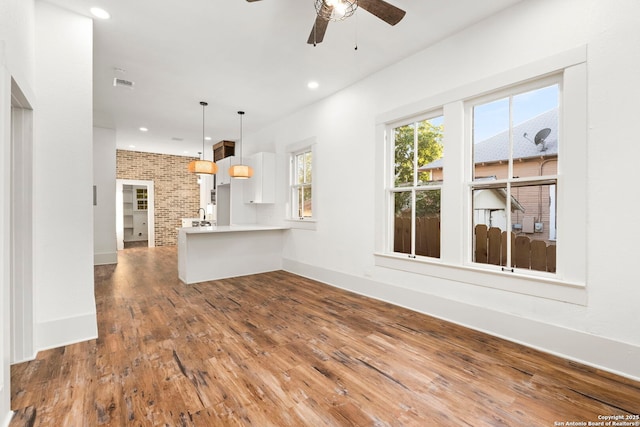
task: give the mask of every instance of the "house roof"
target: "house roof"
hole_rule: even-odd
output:
[[[513,127],[513,159],[520,159],[533,158],[544,156],[557,156],[558,148],[558,108],[556,107]],[[509,154],[509,131],[506,130],[475,144],[474,151],[474,164],[489,163],[508,160]],[[544,129],[549,129],[550,131],[543,144],[537,145],[533,142],[536,134]],[[442,168],[443,164],[442,158],[418,168],[421,171]]]

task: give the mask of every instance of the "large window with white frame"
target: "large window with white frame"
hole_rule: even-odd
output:
[[[466,111],[471,118],[471,175],[468,187],[471,203],[469,215],[472,221],[471,252],[473,262],[510,271],[518,269],[551,273],[556,273],[557,217],[556,191],[558,184],[558,172],[561,116],[560,103],[561,83],[559,77],[550,77],[496,92],[468,102]]]
[[[388,191],[393,214],[393,251],[413,258],[420,256],[440,258],[440,211],[442,182],[443,128],[443,119],[441,111],[424,117],[415,118],[392,127],[391,135],[393,135],[392,184]]]
[[[386,164],[379,182],[384,184],[384,197],[376,214],[376,225],[385,230],[376,241],[376,265],[456,282],[472,284],[581,304],[586,302],[586,162],[585,146],[587,135],[586,92],[586,49],[581,47],[468,84],[380,115],[377,119],[377,132],[385,142],[378,153]],[[425,119],[441,132],[438,142],[441,150],[435,158],[422,158],[419,127]],[[424,213],[437,220],[439,252],[435,257],[422,250],[420,220]]]

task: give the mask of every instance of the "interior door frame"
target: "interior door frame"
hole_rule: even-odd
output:
[[[146,186],[148,195],[147,197],[148,205],[147,215],[148,219],[147,223],[148,227],[148,247],[155,247],[155,213],[154,202],[155,198],[154,191],[154,181],[150,180],[142,180],[116,179],[116,223],[117,245],[117,250],[121,250],[124,249],[124,232],[123,209],[123,185]]]
[[[34,359],[36,354],[35,347],[35,331],[33,254],[34,246],[33,214],[34,210],[33,189],[34,131],[34,113],[31,104],[15,80],[11,77],[11,120],[10,193],[10,246],[11,250],[10,271],[10,313],[11,321],[10,344],[10,360],[12,364]]]

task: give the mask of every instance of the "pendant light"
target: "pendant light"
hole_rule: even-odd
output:
[[[208,104],[207,102],[201,101],[200,104],[203,108],[203,128],[202,151],[202,159],[191,161],[188,165],[188,171],[192,173],[201,174],[207,174],[212,175],[217,173],[218,167],[216,163],[211,161],[205,160],[204,161],[205,128],[205,108]]]
[[[230,167],[228,171],[230,176],[233,178],[242,179],[247,179],[253,176],[253,170],[250,166],[242,164],[242,152],[243,148],[242,139],[242,118],[245,113],[244,111],[238,111],[238,115],[240,115],[240,164],[234,165]]]

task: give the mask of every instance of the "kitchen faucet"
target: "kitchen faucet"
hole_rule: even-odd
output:
[[[206,210],[203,208],[199,208],[198,213],[199,216],[199,212],[202,211],[203,213],[202,221],[203,220],[207,219],[206,218]]]

